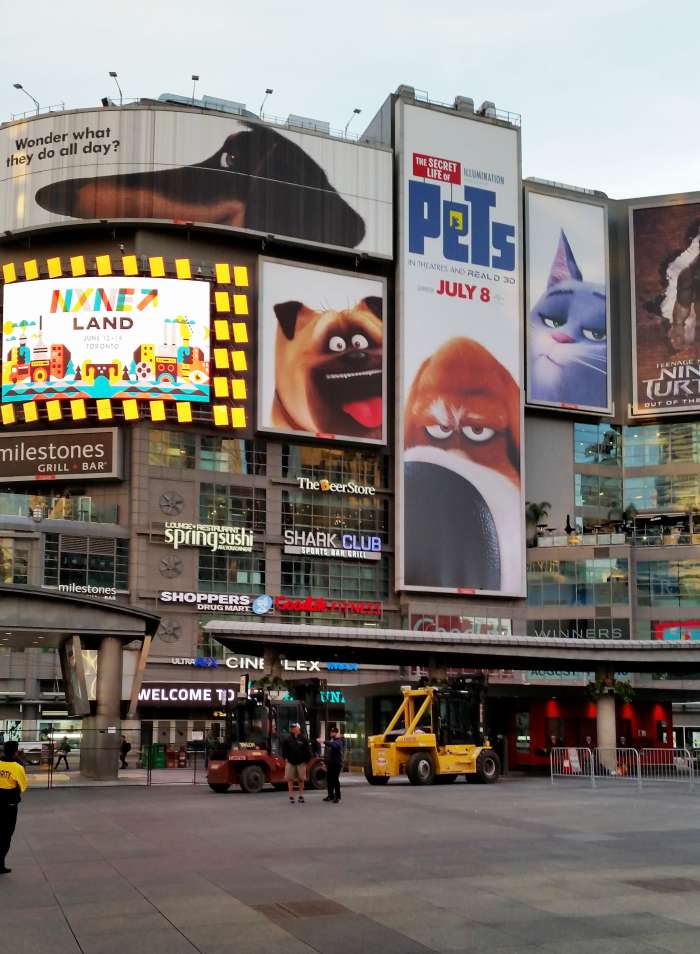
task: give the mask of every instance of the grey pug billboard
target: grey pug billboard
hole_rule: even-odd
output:
[[[149,219],[208,224],[283,236],[303,241],[357,249],[379,255],[391,256],[391,155],[389,151],[258,122],[149,104],[122,109],[80,110],[9,124],[0,131],[1,150],[0,215],[6,229],[13,231],[69,220]]]

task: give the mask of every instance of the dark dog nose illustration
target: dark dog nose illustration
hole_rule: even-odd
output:
[[[300,238],[337,246],[354,247],[362,241],[365,233],[364,221],[330,183],[324,170],[298,145],[278,132],[263,125],[240,123],[241,131],[230,135],[213,155],[199,163],[170,169],[64,180],[47,185],[37,191],[36,203],[54,214],[79,218],[148,218],[211,223]]]
[[[405,580],[408,585],[420,585],[427,579],[437,587],[497,590],[501,587],[501,558],[496,525],[490,510],[482,496],[469,481],[451,470],[428,462],[410,461],[404,465],[405,525]]]

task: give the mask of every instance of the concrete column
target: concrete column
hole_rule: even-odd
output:
[[[96,715],[83,719],[81,749],[81,774],[89,778],[104,780],[114,780],[118,778],[119,748],[121,735],[120,714],[122,679],[122,643],[117,637],[103,637],[98,654],[96,696]]]
[[[284,679],[284,674],[281,663],[281,657],[279,651],[274,647],[265,647],[264,654],[264,666],[265,674],[273,678]]]
[[[597,744],[600,749],[611,750],[603,752],[601,761],[604,767],[611,772],[617,772],[617,762],[614,751],[617,744],[615,694],[611,691],[600,696],[597,701]],[[596,680],[614,678],[614,674],[606,670],[597,670],[596,675]]]

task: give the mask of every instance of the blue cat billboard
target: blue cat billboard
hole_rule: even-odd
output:
[[[526,194],[527,256],[527,398],[528,404],[609,414],[611,410],[607,213],[605,204],[570,199],[528,190]]]
[[[400,174],[400,221],[398,271],[399,392],[397,402],[397,444],[397,587],[404,590],[521,596],[525,595],[522,442],[522,299],[520,273],[520,130],[510,125],[465,116],[449,110],[397,102],[396,129]]]

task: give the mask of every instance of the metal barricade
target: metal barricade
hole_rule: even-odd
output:
[[[595,787],[594,757],[591,749],[586,747],[554,747],[550,753],[550,769],[551,783],[554,784],[556,778],[574,778],[590,780],[591,786]]]
[[[603,780],[627,781],[635,783],[641,788],[642,782],[639,753],[635,748],[599,748],[594,749],[593,756],[593,768],[596,779]]]
[[[688,783],[690,789],[694,786],[696,770],[696,763],[689,749],[663,748],[649,748],[639,751],[642,778],[646,781],[672,781]]]

